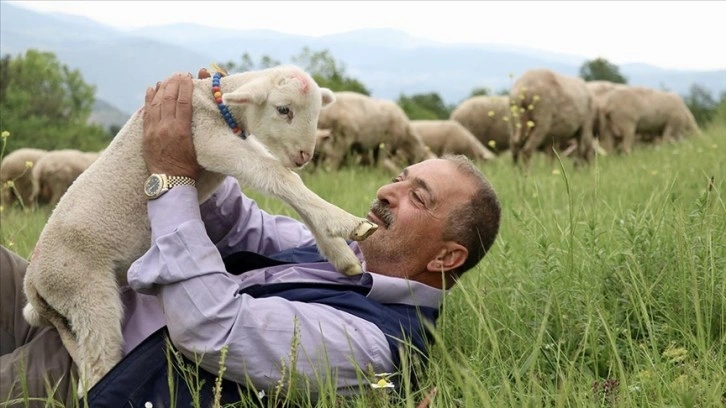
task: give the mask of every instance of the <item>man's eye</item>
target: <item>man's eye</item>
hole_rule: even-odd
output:
[[[278,106],[276,108],[279,114],[284,115],[288,115],[290,111],[289,107],[285,106]]]
[[[421,196],[417,193],[413,193],[412,195],[415,201],[419,203],[423,204],[424,202]]]

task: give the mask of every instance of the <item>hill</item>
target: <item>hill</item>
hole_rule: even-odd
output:
[[[188,24],[159,26],[130,31],[122,31],[82,18],[56,13],[39,13],[3,1],[0,5],[0,53],[18,55],[31,47],[54,52],[63,63],[74,69],[80,70],[86,82],[96,85],[98,97],[129,114],[142,105],[145,88],[174,72],[187,71],[194,73],[214,62],[238,61],[245,52],[257,60],[264,54],[285,63],[307,46],[314,51],[328,50],[333,57],[344,64],[348,74],[364,83],[376,97],[395,99],[404,94],[436,92],[449,104],[455,104],[466,98],[474,87],[487,87],[495,91],[511,86],[511,77],[533,68],[549,68],[565,74],[575,75],[586,58],[575,55],[565,55],[539,50],[479,44],[443,44],[414,37],[400,31],[388,29],[367,29],[320,37],[295,36],[266,30],[231,30]],[[685,71],[669,70],[643,64],[620,65],[620,70],[632,84],[668,89],[686,95],[693,84],[698,84],[716,95],[726,90],[726,70],[710,71]]]

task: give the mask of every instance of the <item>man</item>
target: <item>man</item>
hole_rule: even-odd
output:
[[[298,388],[315,395],[321,386],[332,383],[339,394],[359,392],[362,379],[373,373],[389,373],[399,370],[400,352],[406,345],[425,354],[428,337],[425,321],[434,322],[444,294],[462,274],[476,265],[491,247],[499,229],[500,207],[495,192],[479,170],[463,156],[429,160],[407,167],[393,181],[378,190],[367,218],[380,227],[366,241],[349,243],[361,261],[365,273],[351,277],[340,274],[315,251],[313,237],[303,224],[289,217],[269,215],[241,192],[236,180],[229,177],[210,199],[199,206],[194,182],[200,173],[191,136],[191,76],[175,75],[147,91],[145,100],[143,154],[149,173],[183,177],[186,182],[148,200],[148,210],[152,233],[151,247],[128,271],[130,290],[123,292],[126,308],[124,332],[126,358],[90,392],[89,399],[100,398],[123,379],[138,377],[140,355],[164,325],[173,344],[187,358],[196,360],[207,373],[218,373],[224,359],[224,377],[255,390],[269,390],[276,386]],[[12,361],[3,356],[3,374]],[[298,380],[292,385],[287,378],[295,371]],[[4,379],[0,391],[5,396],[9,387]]]

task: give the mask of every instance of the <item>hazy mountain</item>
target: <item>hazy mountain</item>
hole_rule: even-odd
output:
[[[246,51],[257,62],[264,54],[287,64],[307,46],[314,51],[328,50],[335,59],[344,64],[348,74],[364,83],[376,97],[395,99],[402,94],[437,92],[448,104],[455,104],[466,98],[474,87],[488,87],[495,91],[509,87],[514,77],[531,68],[548,68],[564,74],[577,75],[585,57],[525,48],[486,44],[444,44],[419,38],[391,29],[367,29],[319,37],[291,35],[267,30],[241,30],[221,29],[191,24],[178,24],[125,31],[119,30],[82,18],[56,13],[40,13],[0,1],[0,53],[18,55],[31,47],[54,52],[62,63],[81,71],[85,81],[97,86],[97,97],[129,114],[142,105],[145,88],[175,72],[195,72],[215,62],[239,61]],[[681,71],[664,69],[645,64],[620,65],[620,72],[627,77],[630,84],[669,89],[682,94],[688,93],[691,86],[697,84],[711,91],[716,97],[726,89],[726,70],[710,71]]]

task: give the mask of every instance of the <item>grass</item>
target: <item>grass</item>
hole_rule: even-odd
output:
[[[503,209],[501,232],[492,250],[476,269],[465,275],[446,300],[431,361],[418,369],[422,390],[404,390],[402,399],[376,389],[343,401],[327,386],[317,405],[300,396],[301,406],[414,407],[435,387],[430,407],[631,407],[703,407],[726,406],[726,207],[724,196],[726,169],[726,125],[712,125],[703,134],[680,143],[642,147],[629,156],[600,156],[590,167],[575,169],[568,159],[552,162],[541,155],[535,158],[527,175],[513,167],[509,156],[481,166],[500,195]],[[392,175],[369,169],[346,169],[336,173],[302,173],[307,185],[326,199],[356,214],[365,214],[378,186],[389,180]],[[46,209],[36,212],[5,208],[1,214],[0,243],[27,257],[49,213]],[[296,216],[285,204],[249,192],[268,211]]]

